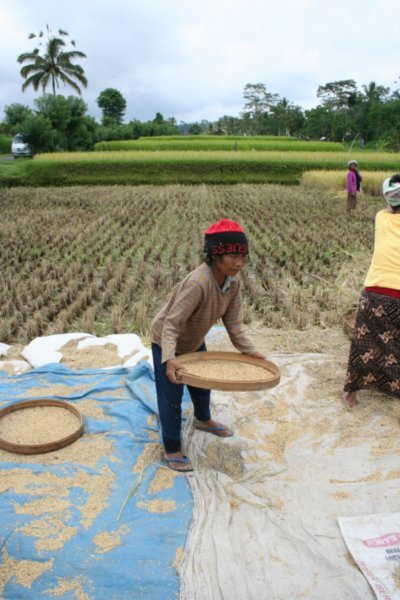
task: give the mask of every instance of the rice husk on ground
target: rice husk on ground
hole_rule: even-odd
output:
[[[17,560],[9,556],[5,548],[2,548],[2,558],[3,562],[0,566],[0,592],[1,594],[10,576],[14,576],[18,584],[30,589],[34,581],[43,573],[52,569],[54,558],[44,561]]]
[[[248,445],[244,453],[246,461],[258,463],[263,452],[270,464],[283,465],[286,449],[302,437],[308,437],[318,450],[321,439],[326,440],[335,430],[335,436],[330,442],[328,452],[333,455],[336,449],[357,447],[369,443],[371,457],[381,457],[400,450],[399,434],[400,403],[374,390],[360,391],[360,404],[353,410],[346,409],[341,403],[341,398],[350,345],[350,340],[341,328],[324,329],[313,327],[303,331],[279,330],[253,327],[247,330],[257,350],[268,356],[275,353],[283,354],[313,353],[325,356],[320,367],[308,367],[313,384],[308,387],[303,406],[307,418],[293,414],[289,416],[289,404],[281,395],[278,386],[267,397],[257,392],[235,394],[235,401],[246,406],[243,416],[237,415],[236,428],[242,439],[246,440]],[[207,445],[206,458],[212,467],[236,478],[240,472],[240,464],[231,461],[233,456],[214,446],[214,441]],[[209,340],[207,346],[209,350],[228,351],[232,349],[228,336],[224,333]],[[387,473],[377,471],[361,476],[359,481],[382,481],[399,476],[392,471]],[[268,435],[260,435],[259,423],[271,423]],[[340,421],[336,412],[329,413],[326,408],[337,405],[340,415]],[[293,396],[295,393],[295,384],[293,380]]]
[[[84,592],[83,587],[86,583],[84,577],[79,576],[72,579],[60,579],[57,587],[48,589],[47,592],[50,596],[64,596],[69,592],[73,592],[76,600],[92,600],[92,596],[90,596]]]
[[[62,355],[61,363],[73,369],[97,368],[110,367],[121,365],[128,357],[122,359],[119,355],[117,345],[110,343],[103,345],[92,345],[78,350],[78,345],[81,340],[71,340],[59,349]]]
[[[118,346],[112,343],[100,344],[95,344],[82,348],[78,347],[82,339],[74,339],[63,345],[59,350],[62,355],[61,363],[73,369],[102,368],[120,366],[138,353],[138,349],[135,349],[130,353],[122,357],[118,354]]]
[[[120,545],[121,545],[121,535],[125,535],[129,530],[127,526],[123,525],[116,531],[107,531],[101,532],[94,536],[93,541],[97,548],[97,553],[102,554],[107,552]]]
[[[170,469],[165,467],[158,468],[152,481],[149,487],[149,494],[155,494],[163,490],[173,488],[175,478],[180,475],[179,473]]]
[[[174,511],[177,507],[175,501],[169,500],[158,499],[154,499],[149,501],[140,501],[137,503],[137,507],[145,509],[150,512],[155,513],[164,513]]]

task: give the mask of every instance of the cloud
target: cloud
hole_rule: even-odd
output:
[[[32,105],[36,94],[32,91],[22,94],[17,55],[34,47],[27,37],[30,32],[43,29],[47,22],[53,30],[66,29],[88,58],[80,61],[90,84],[82,94],[91,114],[99,118],[100,112],[96,104],[97,95],[108,86],[118,89],[127,100],[126,119],[152,120],[156,112],[182,120],[214,120],[226,114],[238,115],[244,103],[242,95],[245,84],[263,82],[269,90],[305,108],[317,105],[316,88],[330,81],[352,78],[360,85],[373,80],[382,85],[396,87],[393,82],[400,74],[400,49],[394,35],[388,35],[384,22],[396,23],[400,16],[399,0],[355,0],[351,3],[341,0],[331,3],[309,0],[151,0],[142,3],[129,0],[98,1],[90,0],[29,0],[0,1],[0,117],[5,105],[14,102]],[[60,92],[69,95],[73,91],[61,88]]]

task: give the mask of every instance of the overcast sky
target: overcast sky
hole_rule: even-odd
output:
[[[127,101],[125,122],[135,118],[142,121],[153,119],[157,112],[187,122],[205,120],[213,121],[224,115],[238,116],[244,105],[243,90],[246,83],[264,83],[269,91],[278,94],[305,109],[318,105],[316,94],[318,86],[332,81],[353,78],[359,86],[373,81],[394,90],[399,88],[400,64],[400,0],[57,0],[0,0],[0,121],[4,115],[4,107],[12,103],[22,103],[31,107],[39,92],[21,91],[22,79],[17,58],[21,53],[33,50],[36,40],[28,40],[29,32],[37,33],[48,24],[55,34],[59,28],[66,30],[87,58],[79,60],[88,80],[88,87],[81,92],[90,114],[99,120],[101,114],[95,101],[99,93],[109,87],[118,89]],[[59,93],[67,96],[75,92],[62,86]]]

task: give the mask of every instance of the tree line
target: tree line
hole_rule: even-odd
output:
[[[224,115],[215,121],[179,122],[173,117],[165,119],[159,111],[153,119],[145,122],[136,119],[124,124],[127,101],[117,89],[107,88],[100,93],[96,101],[102,113],[100,124],[87,113],[87,105],[81,97],[71,96],[66,97],[58,93],[60,83],[70,87],[78,94],[88,84],[83,68],[74,61],[87,57],[84,53],[76,49],[75,41],[70,40],[71,50],[68,45],[68,33],[60,28],[55,35],[47,25],[45,33],[30,34],[28,38],[39,42],[32,51],[21,54],[16,60],[22,65],[20,73],[24,80],[22,91],[31,87],[44,93],[34,101],[35,109],[16,102],[5,107],[3,121],[0,125],[0,133],[9,134],[22,133],[36,151],[77,150],[90,150],[97,141],[132,139],[145,136],[189,134],[230,135],[274,135],[347,142],[376,148],[396,151],[400,150],[400,91],[394,91],[373,81],[358,88],[353,79],[330,82],[319,86],[317,90],[318,106],[307,111],[287,99],[269,91],[264,83],[247,83],[243,91],[244,106],[239,116]],[[47,88],[51,88],[51,93],[46,93]]]
[[[269,92],[263,83],[247,84],[244,89],[244,98],[246,102],[240,117],[224,116],[211,126],[214,131],[227,134],[262,135],[289,135],[309,139],[323,139],[350,143],[355,142],[363,147],[369,146],[396,151],[400,150],[400,97],[399,90],[394,91],[373,81],[358,88],[356,83],[352,78],[328,83],[318,86],[317,95],[320,102],[315,108],[304,110],[284,97]]]

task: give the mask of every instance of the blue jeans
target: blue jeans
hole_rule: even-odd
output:
[[[156,344],[152,342],[152,349],[157,397],[158,406],[164,446],[167,453],[179,452],[181,449],[181,423],[182,413],[181,409],[183,392],[183,384],[173,384],[168,378],[166,374],[166,362],[162,365],[161,360],[162,355],[161,348]],[[201,421],[208,421],[210,418],[210,390],[187,386],[194,406],[194,414],[197,419]],[[197,351],[206,351],[206,346],[204,343]]]

